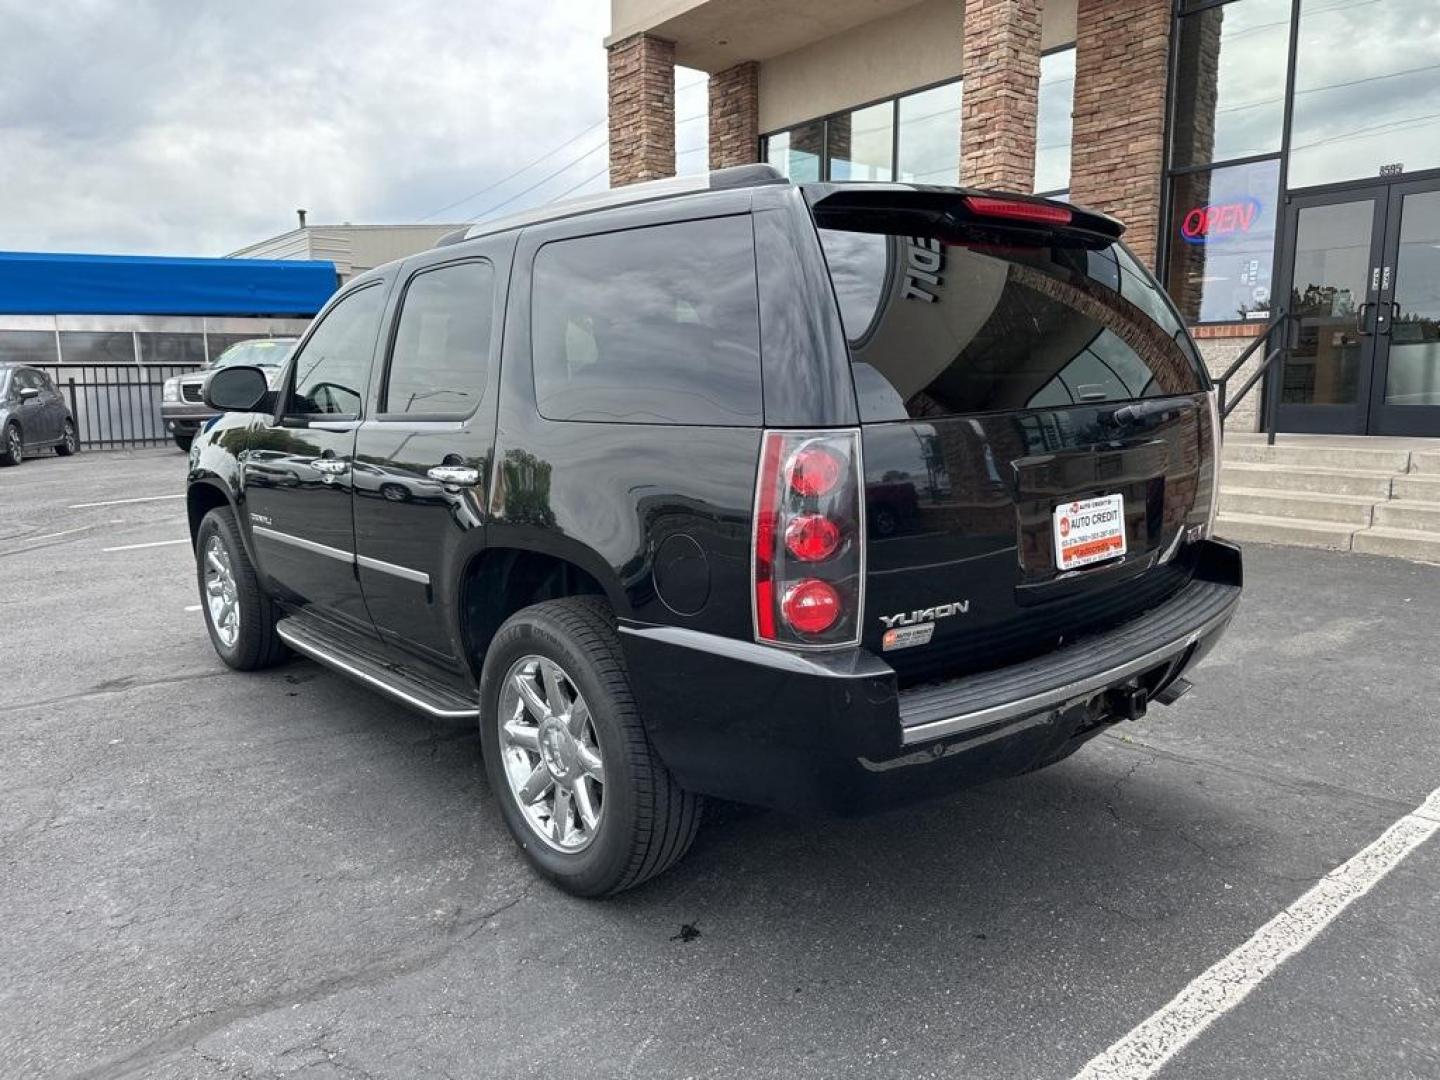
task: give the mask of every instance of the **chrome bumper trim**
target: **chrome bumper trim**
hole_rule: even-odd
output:
[[[1198,626],[1167,643],[1122,663],[1092,674],[1074,682],[1019,699],[983,709],[930,721],[903,729],[901,741],[905,746],[980,729],[1008,720],[1023,717],[1088,695],[1162,663],[1182,653],[1196,642],[1221,626],[1233,616],[1238,598],[1237,593],[1236,601]]]

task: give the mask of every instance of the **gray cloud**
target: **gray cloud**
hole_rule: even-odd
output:
[[[408,222],[477,191],[593,125],[591,132],[526,175],[437,216],[436,220],[470,219],[604,142],[606,5],[590,0],[475,0],[461,5],[432,0],[68,0],[41,6],[30,0],[0,0],[0,249],[220,254],[291,227],[296,206],[309,208],[312,222]],[[510,208],[551,198],[604,170],[606,153],[599,148]],[[704,120],[681,126],[682,148],[703,144]],[[682,94],[681,109],[703,106],[703,87]],[[681,162],[692,169],[705,155],[690,152]],[[696,83],[698,74],[681,71],[680,84]]]

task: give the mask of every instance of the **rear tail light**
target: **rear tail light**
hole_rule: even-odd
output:
[[[964,196],[964,205],[977,216],[1006,219],[1044,224],[1067,225],[1072,222],[1072,211],[1067,207],[1041,202],[989,196],[972,196]]]
[[[754,630],[757,641],[797,648],[830,648],[858,644],[863,596],[865,548],[863,533],[863,478],[858,431],[770,431],[763,434],[752,533],[752,563]]]

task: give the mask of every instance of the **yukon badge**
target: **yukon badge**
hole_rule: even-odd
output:
[[[879,617],[887,629],[882,638],[882,651],[886,651],[927,644],[932,638],[936,620],[960,614],[968,614],[969,600],[962,600],[917,610]]]

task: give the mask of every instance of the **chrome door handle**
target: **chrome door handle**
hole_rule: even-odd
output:
[[[442,466],[431,467],[427,471],[427,477],[443,484],[457,486],[474,486],[479,483],[480,475],[479,470],[470,467],[460,466]]]
[[[347,471],[350,463],[341,460],[322,458],[312,461],[313,466],[317,471],[333,475],[338,475]]]

